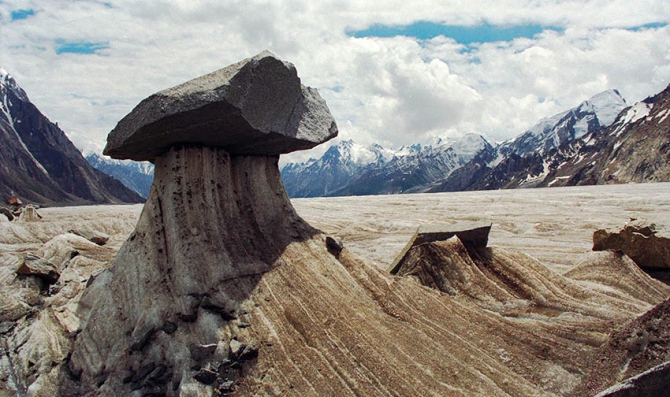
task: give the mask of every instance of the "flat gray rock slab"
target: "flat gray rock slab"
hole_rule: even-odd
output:
[[[117,159],[130,159],[140,161],[153,161],[170,147],[177,144],[193,145],[223,148],[233,155],[276,155],[311,148],[336,136],[338,131],[336,124],[325,102],[320,96],[316,89],[303,86],[294,66],[265,51],[255,56],[172,88],[161,91],[145,99],[129,114],[121,120],[108,136],[105,154]]]
[[[491,223],[460,223],[453,225],[421,225],[410,239],[389,268],[390,274],[396,274],[403,260],[412,247],[425,243],[439,241],[445,241],[456,235],[466,247],[486,247],[491,227]]]

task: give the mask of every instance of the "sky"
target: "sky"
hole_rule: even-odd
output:
[[[202,0],[142,0],[58,0],[24,1],[0,0],[0,66],[12,75],[34,103],[51,121],[57,122],[75,144],[84,151],[102,151],[108,132],[145,97],[267,50],[295,65],[303,84],[317,88],[336,119],[340,133],[337,140],[348,139],[367,145],[374,143],[393,148],[441,137],[454,140],[467,133],[482,134],[493,143],[514,137],[541,119],[568,109],[605,90],[617,88],[630,104],[662,91],[670,82],[670,3],[666,0],[423,0],[408,1],[348,0]],[[328,144],[311,151],[292,154],[282,161],[299,161],[322,154]]]

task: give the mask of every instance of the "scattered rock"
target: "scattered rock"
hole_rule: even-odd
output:
[[[236,361],[242,361],[249,360],[255,358],[258,354],[259,349],[256,345],[252,344],[247,344],[236,339],[232,339],[229,344],[230,353],[229,356],[231,360]]]
[[[396,274],[398,271],[402,262],[412,248],[423,243],[439,241],[445,241],[454,236],[458,236],[459,240],[467,247],[486,247],[488,242],[488,238],[492,224],[488,223],[460,223],[453,225],[421,225],[410,239],[401,252],[397,255],[395,260],[389,268],[390,274]]]
[[[327,236],[325,240],[326,245],[329,252],[335,256],[339,256],[344,247],[343,243],[342,243],[341,239],[337,238],[338,237]]]
[[[155,326],[146,325],[138,331],[133,334],[130,340],[130,349],[135,351],[143,349],[149,342],[156,330]]]
[[[135,373],[133,375],[131,379],[131,382],[138,383],[148,377],[150,373],[156,369],[156,364],[152,362],[151,362],[144,365]]]
[[[23,203],[21,199],[17,197],[13,197],[7,200],[7,202],[8,205],[16,206],[20,206],[24,204]]]
[[[178,328],[177,324],[173,322],[169,321],[165,321],[162,326],[161,329],[163,331],[168,334],[173,334]]]
[[[217,378],[217,373],[208,369],[202,368],[204,369],[200,369],[194,376],[194,379],[204,384],[209,385],[213,383]]]
[[[201,361],[212,355],[216,350],[218,344],[213,344],[201,345],[193,344],[189,346],[190,354],[192,359],[197,362]]]
[[[77,235],[86,239],[100,246],[105,245],[109,240],[109,236],[103,233],[98,232],[94,232],[83,230],[72,229],[67,232]]]
[[[236,319],[234,312],[227,309],[225,304],[217,301],[209,296],[205,296],[201,301],[200,306],[204,309],[218,314],[226,321],[230,321]]]
[[[15,217],[10,210],[4,207],[0,207],[0,214],[6,216],[9,221],[13,221],[15,218]]]
[[[104,153],[116,159],[148,160],[152,162],[174,144],[186,142],[193,145],[224,148],[230,154],[261,155],[275,155],[310,148],[337,136],[337,126],[324,101],[315,89],[302,86],[293,65],[282,61],[266,51],[220,70],[157,93],[142,101],[132,112],[122,119],[109,135]]]
[[[595,231],[593,235],[593,251],[612,250],[616,250],[621,251],[629,257],[639,266],[643,268],[654,269],[670,269],[670,233],[662,229],[657,225],[644,220],[640,219],[638,220],[632,220],[628,223],[620,230],[616,231],[601,229]]]
[[[218,390],[223,393],[229,393],[233,391],[234,391],[234,381],[230,380],[226,381],[225,381],[220,384]]]
[[[17,274],[29,276],[36,276],[43,280],[48,284],[55,284],[60,277],[60,273],[54,265],[37,256],[31,254],[27,254],[21,266],[16,271]]]

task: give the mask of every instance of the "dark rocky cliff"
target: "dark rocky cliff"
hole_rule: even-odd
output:
[[[139,203],[144,201],[139,195],[124,186],[117,180],[95,169],[91,166],[59,127],[47,119],[28,98],[24,91],[17,85],[13,78],[3,71],[0,77],[0,97],[2,110],[0,116],[0,194],[4,199],[17,196],[29,202],[54,205],[65,204]]]

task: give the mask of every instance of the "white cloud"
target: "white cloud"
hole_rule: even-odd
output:
[[[438,0],[379,2],[367,0],[296,1],[145,1],[109,0],[110,7],[102,1],[37,0],[0,2],[0,65],[12,73],[38,107],[65,130],[78,146],[91,149],[104,143],[107,132],[142,99],[152,93],[222,67],[266,49],[295,64],[305,84],[319,88],[337,120],[343,139],[394,146],[425,140],[431,136],[477,132],[499,141],[517,134],[541,118],[562,111],[605,89],[618,88],[630,102],[658,92],[670,84],[670,28],[625,30],[647,24],[670,22],[670,5],[664,0],[569,1],[507,0],[495,1]],[[509,42],[481,44],[468,49],[444,36],[421,42],[407,37],[352,39],[346,32],[376,24],[408,24],[421,20],[468,25],[485,22],[500,25],[535,24],[564,28]],[[55,53],[58,38],[70,42],[104,43],[109,46],[89,55]],[[35,15],[11,22],[11,11],[33,9]],[[302,159],[310,153],[293,156]]]

